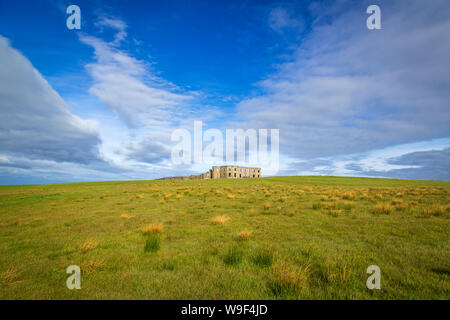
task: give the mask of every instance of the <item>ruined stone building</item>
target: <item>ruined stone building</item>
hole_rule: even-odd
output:
[[[257,178],[261,177],[261,168],[254,168],[235,166],[214,166],[209,170],[202,174],[189,176],[188,179],[208,179],[229,178]]]

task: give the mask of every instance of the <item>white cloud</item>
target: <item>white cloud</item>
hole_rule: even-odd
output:
[[[15,157],[22,156],[32,159],[37,159],[61,162],[71,162],[86,163],[100,161],[101,159],[98,149],[100,141],[98,134],[97,123],[91,120],[84,120],[71,113],[66,103],[24,56],[18,51],[10,46],[9,41],[0,35],[0,116],[2,120],[0,124],[0,149],[2,154]]]
[[[129,127],[134,128],[144,125],[151,126],[164,125],[173,120],[177,111],[183,104],[192,99],[192,95],[175,92],[179,89],[172,84],[158,77],[149,71],[149,65],[131,56],[125,52],[98,38],[86,35],[80,35],[80,41],[94,48],[96,62],[88,64],[86,67],[94,82],[89,92],[100,99],[107,107],[116,112]]]
[[[401,145],[392,146],[385,148],[362,153],[351,154],[334,157],[328,157],[309,160],[297,161],[293,161],[285,167],[288,174],[303,175],[324,175],[347,176],[369,176],[386,177],[421,178],[446,179],[450,179],[450,165],[448,161],[445,163],[444,159],[448,156],[450,145],[450,138],[431,140]],[[433,173],[432,165],[438,164],[437,171]],[[421,157],[422,153],[426,155]],[[422,172],[423,169],[427,170]]]
[[[138,59],[114,45],[99,38],[88,35],[80,34],[80,41],[94,48],[95,56],[95,62],[90,63],[85,67],[95,83],[89,89],[90,94],[96,97],[109,109],[119,116],[126,128],[110,117],[106,116],[101,116],[102,127],[100,129],[103,142],[102,150],[108,159],[112,159],[123,167],[133,171],[138,167],[147,169],[152,168],[160,173],[162,167],[167,170],[171,167],[170,158],[170,146],[174,144],[170,139],[172,131],[177,128],[185,128],[192,129],[193,119],[207,119],[219,115],[216,109],[202,105],[201,109],[195,107],[196,100],[201,94],[197,92],[184,92],[174,84],[158,76],[152,71],[150,63]],[[114,22],[101,18],[99,25],[111,27],[115,30],[121,31],[126,27],[125,23],[120,24],[116,18],[111,18]],[[203,112],[207,107],[208,113]]]
[[[127,24],[122,20],[107,15],[103,15],[99,17],[99,19],[95,22],[95,26],[99,27],[102,32],[104,27],[111,28],[117,31],[118,31],[115,35],[114,37],[114,41],[110,43],[110,44],[115,46],[120,44],[120,42],[126,38],[128,34],[125,30],[127,29]]]
[[[410,142],[433,139],[450,135],[448,102],[450,98],[450,46],[450,4],[446,1],[427,2],[419,1],[398,2],[382,1],[380,5],[382,12],[382,30],[368,30],[365,25],[366,16],[364,3],[342,12],[332,7],[315,9],[319,15],[310,32],[301,43],[290,61],[281,65],[278,72],[259,83],[263,94],[245,100],[238,104],[237,109],[239,118],[246,119],[248,128],[280,128],[280,150],[291,157],[310,158],[362,152]]]

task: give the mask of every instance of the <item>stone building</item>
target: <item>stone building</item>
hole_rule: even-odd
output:
[[[213,166],[209,171],[199,176],[203,177],[199,179],[208,179],[229,178],[257,178],[261,177],[261,168],[253,168],[237,166]]]
[[[204,173],[196,175],[184,176],[171,177],[159,178],[164,180],[169,179],[194,180],[201,179],[208,179],[231,178],[257,178],[261,177],[261,168],[255,168],[236,166],[213,166],[211,169]]]

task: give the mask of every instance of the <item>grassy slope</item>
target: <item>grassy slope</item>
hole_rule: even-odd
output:
[[[301,298],[328,299],[449,299],[450,295],[449,205],[450,183],[442,182],[330,177],[274,177],[261,179],[196,181],[143,181],[87,183],[34,186],[0,186],[0,299],[81,299],[292,299]],[[82,290],[66,289],[66,267],[74,264],[82,267]],[[382,290],[368,290],[365,285],[367,277],[366,268],[373,264],[380,266],[382,274]],[[141,229],[153,223],[163,225],[163,232],[145,235]]]

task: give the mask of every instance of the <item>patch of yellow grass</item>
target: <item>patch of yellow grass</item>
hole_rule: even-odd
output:
[[[380,214],[388,214],[392,213],[393,209],[392,205],[391,205],[388,203],[387,203],[381,202],[383,203],[378,203],[375,207],[375,213]]]
[[[249,231],[242,231],[238,233],[236,239],[237,237],[237,240],[241,241],[248,240],[250,237],[252,233]]]
[[[410,208],[409,207],[408,203],[401,202],[396,204],[395,209],[398,211],[405,211]]]
[[[95,273],[97,271],[103,267],[105,263],[105,261],[104,259],[100,259],[98,260],[91,260],[87,262],[82,263],[80,267],[81,271],[82,271],[83,275],[87,275]]]
[[[355,198],[355,194],[354,196],[353,192],[345,192],[342,196],[343,199],[348,200],[353,200]]]
[[[165,200],[166,200],[172,197],[172,194],[170,193],[165,193],[163,196]]]
[[[384,196],[380,193],[377,193],[373,196],[377,199],[382,199],[383,197]]]
[[[183,195],[179,194],[177,194],[176,197],[179,201],[180,200],[183,198]]]
[[[91,250],[92,250],[98,247],[98,243],[95,239],[91,238],[85,240],[81,247],[81,250],[84,252]]]
[[[450,211],[448,206],[441,205],[437,204],[433,204],[433,205],[425,207],[421,209],[421,214],[424,216],[436,216],[434,217],[448,216]]]
[[[18,269],[14,268],[10,268],[5,271],[1,273],[0,274],[0,279],[2,284],[10,284],[16,282],[17,282],[18,279],[20,275]]]
[[[130,219],[134,217],[127,214],[122,214],[120,217],[122,218],[129,219]]]
[[[231,194],[227,194],[227,198],[230,199],[235,199],[236,198],[235,195]]]
[[[339,283],[344,284],[351,278],[353,274],[353,270],[351,266],[348,264],[343,264],[331,265],[328,260],[325,265],[326,271],[326,276],[328,280],[328,281],[332,281],[337,280]]]
[[[329,208],[331,209],[328,209],[330,215],[337,217],[338,216],[342,214],[343,212],[343,210],[339,209]]]
[[[280,202],[284,202],[288,199],[287,196],[281,196],[279,199]]]
[[[138,194],[137,193],[136,198],[141,199],[145,198],[145,194]]]
[[[271,203],[267,202],[263,204],[264,209],[266,210],[270,209],[271,205]]]
[[[212,222],[215,224],[223,224],[230,220],[229,219],[227,216],[221,215],[222,216],[217,216],[212,219]]]
[[[146,235],[156,233],[161,233],[163,230],[163,225],[159,223],[152,223],[142,228],[142,232]]]
[[[305,287],[309,278],[310,274],[310,270],[309,264],[301,267],[294,267],[294,264],[283,261],[280,265],[273,267],[270,275],[269,286],[275,294],[281,294],[284,292],[289,291],[287,292],[297,291]]]

